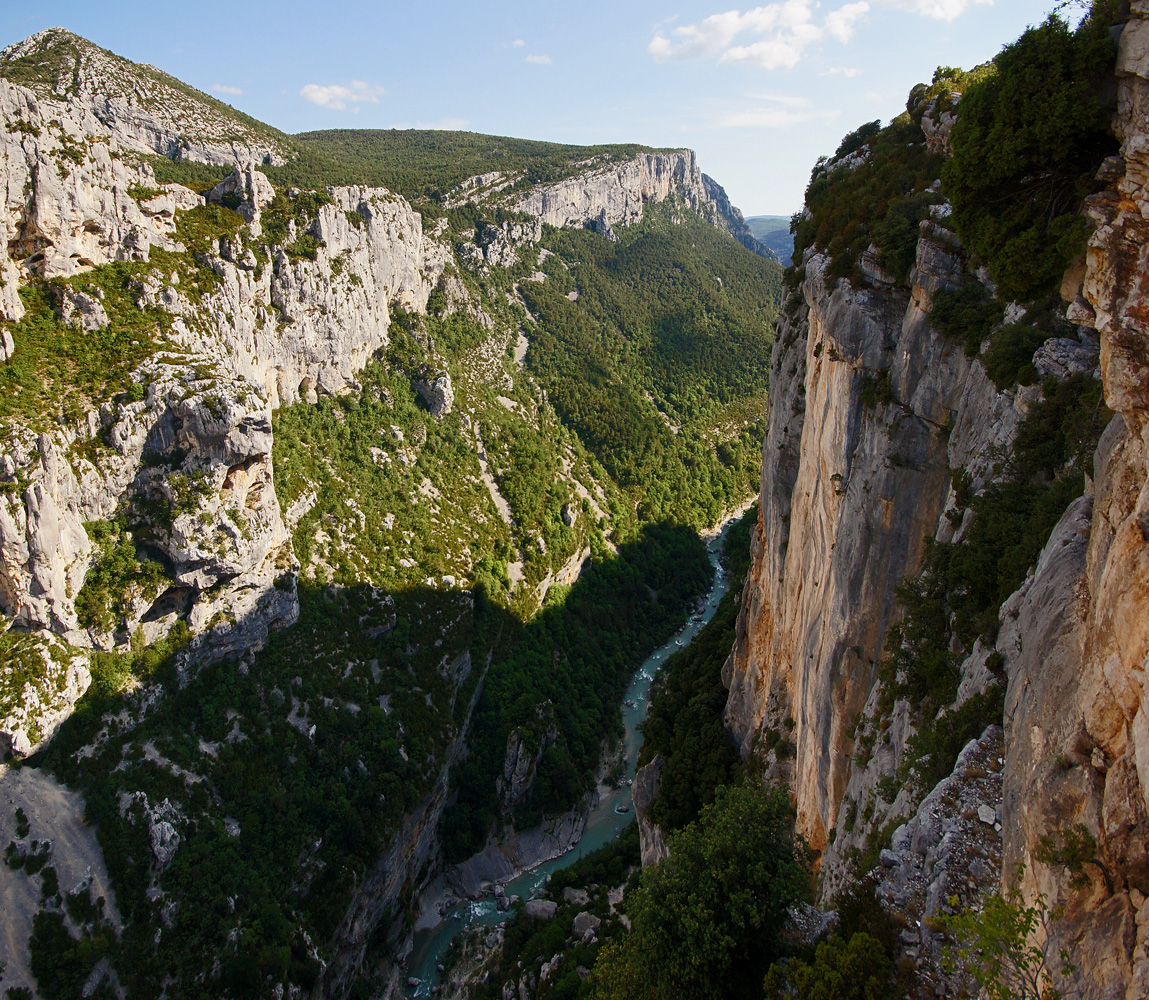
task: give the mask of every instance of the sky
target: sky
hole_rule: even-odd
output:
[[[800,207],[811,167],[819,155],[833,153],[842,135],[866,121],[896,117],[914,83],[929,81],[939,64],[968,68],[993,56],[1029,26],[1041,22],[1057,0],[792,0],[731,9],[728,0],[486,0],[327,2],[294,0],[196,3],[41,0],[37,5],[9,2],[0,11],[0,45],[8,45],[46,27],[63,26],[126,58],[152,64],[286,132],[333,128],[446,128],[580,144],[627,142],[696,150],[702,170],[714,177],[746,215],[788,215]]]

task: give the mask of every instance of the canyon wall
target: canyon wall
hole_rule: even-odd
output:
[[[996,640],[960,647],[960,687],[950,713],[996,683],[1005,687],[1004,740],[989,729],[933,792],[905,781],[908,742],[926,721],[884,687],[878,672],[891,628],[903,615],[895,587],[922,572],[928,541],[959,542],[971,523],[958,492],[975,495],[1000,478],[1019,425],[1040,399],[1040,386],[996,389],[982,365],[930,327],[931,298],[940,290],[988,278],[972,271],[941,205],[923,224],[908,290],[889,285],[880,269],[863,263],[864,287],[828,279],[826,254],[809,252],[775,342],[769,427],[763,451],[762,503],[734,650],[726,666],[727,719],[746,755],[778,741],[763,738],[793,726],[794,757],[765,752],[769,772],[792,788],[799,830],[820,855],[820,893],[825,903],[862,872],[858,860],[869,859],[881,899],[904,923],[903,948],[932,990],[939,977],[940,937],[927,926],[952,894],[971,906],[986,892],[1019,884],[1029,902],[1043,894],[1061,913],[1049,930],[1050,955],[1065,947],[1077,969],[1058,984],[1084,998],[1133,1000],[1149,991],[1149,857],[1146,853],[1149,757],[1145,673],[1149,660],[1149,315],[1145,308],[1149,236],[1149,4],[1139,0],[1120,36],[1116,130],[1123,148],[1098,174],[1108,185],[1085,204],[1093,231],[1084,265],[1070,269],[1062,288],[1068,319],[1080,329],[1069,351],[1087,371],[1098,353],[1105,402],[1115,415],[1099,441],[1082,497],[1068,507],[1022,586],[1002,604]],[[983,861],[951,878],[953,838],[964,838]],[[1048,342],[1034,359],[1040,376],[1065,377],[1069,369],[1047,361],[1066,345]],[[1075,840],[1093,846],[1075,861],[1058,847]],[[999,772],[997,780],[976,789],[970,775]],[[887,380],[885,394],[872,392],[874,377]]]
[[[155,341],[140,348],[134,391],[108,399],[87,398],[84,388],[4,422],[0,442],[0,609],[25,631],[48,630],[74,647],[122,648],[138,627],[149,644],[182,620],[196,637],[193,648],[201,658],[237,654],[263,645],[270,629],[294,622],[296,563],[289,531],[305,510],[281,511],[273,484],[271,414],[279,406],[357,391],[356,374],[387,344],[394,311],[424,314],[432,291],[440,287],[449,304],[491,323],[457,272],[511,266],[532,248],[546,225],[610,228],[640,219],[644,204],[673,197],[723,227],[690,151],[642,155],[603,169],[590,164],[557,185],[529,187],[514,206],[537,217],[534,225],[482,226],[458,243],[441,225],[427,228],[406,199],[382,188],[330,187],[305,210],[296,192],[277,193],[257,166],[291,156],[288,138],[152,68],[129,63],[62,29],[49,29],[0,52],[0,223],[8,251],[0,265],[0,319],[18,323],[28,312],[20,290],[30,282],[51,281],[51,310],[65,323],[97,337],[141,313],[154,319]],[[100,553],[83,525],[108,520],[127,507],[157,509],[169,512],[151,525],[147,545],[171,577],[157,592],[138,594],[122,628],[106,632],[80,624],[74,603]],[[48,646],[38,647],[37,679],[0,700],[6,742],[25,752],[50,733],[88,684],[86,670],[54,667]],[[233,173],[204,194],[154,178],[157,153],[196,163],[234,165]],[[216,204],[235,208],[244,225],[204,236],[197,227]],[[127,267],[129,302],[106,296],[105,277]],[[17,347],[6,326],[0,340],[0,360],[9,360]],[[271,242],[263,232],[270,211],[283,231]],[[451,381],[439,379],[434,390],[447,400]],[[42,82],[46,66],[56,83]]]

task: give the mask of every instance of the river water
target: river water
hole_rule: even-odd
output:
[[[598,805],[591,811],[580,842],[568,852],[521,874],[505,885],[506,895],[528,900],[540,894],[549,875],[571,864],[615,839],[634,818],[630,783],[634,777],[642,736],[637,728],[647,715],[650,688],[655,675],[663,663],[674,653],[687,646],[715,613],[730,584],[719,562],[727,531],[744,514],[744,508],[722,523],[720,531],[707,539],[708,556],[714,569],[714,581],[702,607],[690,617],[679,632],[638,667],[624,697],[622,716],[624,727],[625,772],[626,784],[601,796]],[[420,980],[419,986],[407,989],[407,996],[414,998],[430,997],[439,975],[437,969],[450,945],[460,933],[472,926],[491,926],[504,922],[512,914],[497,910],[493,896],[477,900],[466,900],[446,912],[442,924],[415,935],[405,975]]]

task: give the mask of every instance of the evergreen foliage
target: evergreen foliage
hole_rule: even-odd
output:
[[[789,907],[808,896],[809,867],[804,846],[793,839],[791,811],[784,793],[751,786],[725,786],[692,824],[669,839],[670,856],[645,870],[631,906],[632,933],[604,948],[592,974],[593,996],[602,1000],[759,1000],[766,969],[784,952],[781,936]]]
[[[965,91],[952,135],[954,154],[942,169],[943,187],[954,207],[954,221],[964,247],[985,259],[1001,296],[1025,301],[1056,283],[1074,256],[1083,249],[1087,226],[1078,211],[1083,198],[1093,190],[1093,175],[1100,161],[1117,147],[1107,128],[1112,109],[1111,80],[1116,49],[1109,32],[1120,5],[1113,0],[1100,0],[1075,31],[1056,15],[1026,32],[995,58],[996,71]]]
[[[755,504],[727,535],[723,556],[731,584],[713,618],[685,649],[668,659],[660,670],[651,689],[649,712],[641,727],[644,739],[639,761],[641,766],[660,754],[663,758],[659,793],[648,816],[666,832],[680,829],[696,818],[701,808],[712,801],[719,787],[735,780],[740,761],[735,743],[723,721],[728,692],[722,682],[722,668],[733,646],[743,580],[749,562],[750,532],[757,521],[758,508]]]
[[[474,716],[469,758],[452,777],[457,799],[445,815],[440,830],[446,857],[460,862],[481,848],[499,809],[494,779],[502,773],[509,734],[517,728],[538,743],[553,723],[558,737],[542,758],[533,790],[516,811],[515,824],[520,830],[536,824],[544,817],[573,807],[581,795],[592,786],[603,738],[620,732],[618,707],[635,666],[675,632],[691,603],[709,582],[710,569],[702,543],[692,531],[654,524],[645,529],[637,542],[620,548],[618,557],[594,564],[584,572],[561,605],[548,607],[526,626],[507,619]]]
[[[872,243],[878,249],[879,263],[904,284],[913,263],[921,220],[927,216],[929,206],[941,200],[930,188],[940,166],[940,158],[927,152],[921,127],[904,114],[879,131],[873,121],[846,136],[834,160],[816,164],[805,194],[806,213],[794,216],[792,227],[795,237],[793,260],[801,263],[805,249],[815,246],[832,257],[827,273],[832,278],[848,278],[857,286],[865,281],[860,266],[861,257]],[[848,166],[840,165],[837,158],[865,153],[864,161]]]
[[[893,964],[880,942],[865,932],[856,932],[847,939],[836,935],[818,944],[811,962],[795,957],[784,965],[774,964],[765,978],[764,991],[768,1000],[899,1000],[905,993],[894,984]]]
[[[544,242],[557,253],[542,264],[549,277],[544,283],[520,283],[520,291],[539,322],[526,360],[561,417],[620,484],[635,496],[641,521],[668,519],[703,528],[749,493],[758,479],[760,426],[753,408],[765,405],[772,332],[782,280],[779,265],[748,253],[728,236],[691,214],[666,205],[649,207],[642,222],[629,228],[615,245],[586,231],[556,231]],[[714,449],[713,430],[731,424],[742,425],[734,439]]]
[[[163,565],[139,553],[135,544],[122,525],[115,522],[89,522],[86,526],[89,536],[99,551],[99,556],[85,577],[75,603],[78,622],[85,628],[105,633],[121,628],[135,601],[142,597],[153,600],[171,577]]]
[[[635,144],[579,146],[458,131],[411,129],[337,129],[298,134],[290,138],[296,155],[284,166],[263,168],[275,185],[308,188],[355,184],[386,187],[412,200],[443,201],[445,194],[471,177],[498,171],[516,180],[519,186],[556,181],[586,168],[587,160],[603,166],[655,150]]]

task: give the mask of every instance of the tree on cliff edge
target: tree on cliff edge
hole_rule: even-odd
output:
[[[645,871],[631,907],[633,931],[623,939],[604,948],[592,973],[598,1000],[708,1000],[722,998],[759,998],[765,972],[782,951],[780,936],[789,907],[808,896],[810,875],[806,847],[792,835],[793,817],[786,796],[780,791],[745,786],[723,788],[714,802],[702,810],[698,820],[670,839],[671,856]]]

